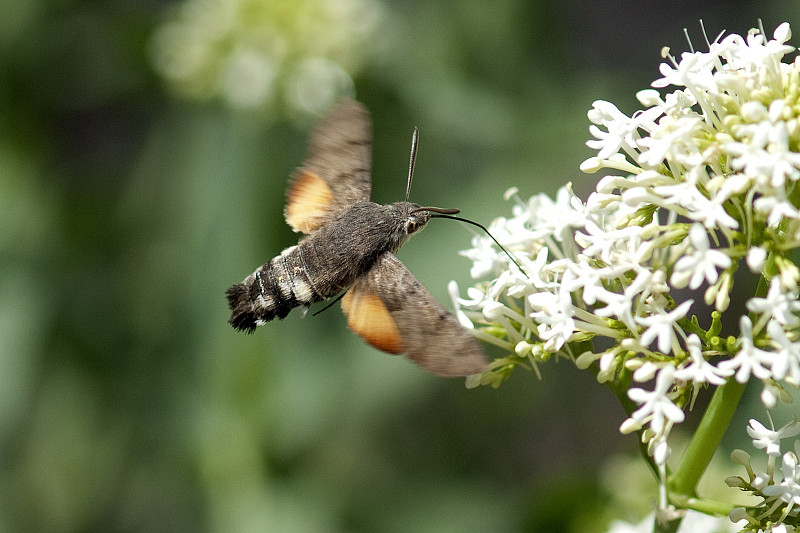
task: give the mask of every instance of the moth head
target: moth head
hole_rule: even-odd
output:
[[[421,207],[414,204],[408,204],[413,207],[409,212],[405,225],[406,233],[409,235],[424,228],[430,219],[433,213],[451,215],[459,213],[459,209],[449,209],[434,207]]]
[[[410,211],[404,222],[404,232],[409,236],[425,227],[430,219],[430,212],[421,208],[417,208]]]

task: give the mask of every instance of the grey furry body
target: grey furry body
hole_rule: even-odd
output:
[[[284,318],[295,307],[322,301],[337,295],[348,288],[360,277],[367,273],[385,252],[395,253],[412,233],[423,228],[431,217],[428,211],[411,212],[420,208],[417,204],[406,202],[383,205],[368,201],[360,201],[341,211],[297,245],[286,249],[281,254],[259,268],[242,282],[231,287],[226,294],[233,313],[230,322],[236,329],[252,332],[256,327],[277,317]]]

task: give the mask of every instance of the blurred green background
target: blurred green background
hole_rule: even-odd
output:
[[[617,434],[624,414],[609,393],[567,363],[543,365],[544,381],[521,371],[499,389],[466,390],[463,381],[431,377],[406,360],[373,351],[347,330],[338,306],[315,317],[294,314],[247,337],[228,327],[224,290],[297,240],[282,217],[286,179],[303,158],[309,130],[332,97],[352,89],[374,114],[373,199],[385,203],[403,199],[411,130],[422,131],[412,201],[461,209],[465,216],[485,223],[510,211],[501,194],[516,185],[523,196],[552,192],[570,180],[582,197],[592,190],[593,177],[581,175],[577,166],[589,155],[586,113],[595,99],[612,100],[629,113],[638,108],[633,95],[657,77],[662,45],[677,55],[686,49],[683,27],[702,50],[701,17],[711,39],[721,30],[745,32],[761,18],[769,35],[781,21],[798,22],[800,9],[785,2],[663,2],[521,1],[470,2],[349,0],[19,1],[0,7],[0,531],[406,532],[602,531],[609,518],[645,514],[654,486],[646,473],[617,458],[636,451],[635,439]],[[469,245],[471,232],[458,224],[437,220],[401,250],[400,258],[448,306],[447,281],[468,285],[469,264],[456,253]]]

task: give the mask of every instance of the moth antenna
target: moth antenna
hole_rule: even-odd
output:
[[[445,218],[459,221],[471,224],[483,230],[493,241],[509,258],[519,269],[525,276],[530,277],[530,276],[522,267],[510,252],[501,244],[497,240],[488,230],[486,227],[479,223],[465,218],[454,216],[450,212],[455,211],[455,213],[460,212],[456,209],[428,208],[421,208],[414,211],[426,210],[432,212],[431,218]]]
[[[413,132],[410,158],[409,169],[406,192],[405,197],[405,202],[408,202],[415,164],[418,146],[419,135],[417,126],[415,127]]]

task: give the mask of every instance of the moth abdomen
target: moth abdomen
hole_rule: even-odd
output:
[[[231,312],[231,316],[228,322],[237,330],[252,333],[258,324],[256,315],[252,304],[253,300],[250,294],[250,287],[244,282],[232,286],[226,291],[226,295]]]
[[[278,297],[274,286],[271,282],[263,283],[262,269],[269,265],[265,265],[241,283],[236,284],[229,288],[226,294],[231,312],[229,323],[236,329],[252,334],[256,327],[276,318],[284,318],[291,310],[299,304],[293,299],[289,299]]]
[[[241,283],[236,284],[229,288],[226,294],[231,312],[229,323],[236,329],[252,333],[256,327],[276,318],[284,319],[292,309],[301,305],[307,305],[324,299],[313,287],[309,281],[306,273],[300,265],[302,261],[296,246],[287,249],[280,255],[258,269]]]

